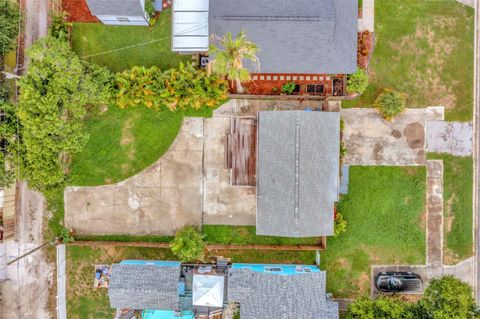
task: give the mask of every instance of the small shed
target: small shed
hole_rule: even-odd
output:
[[[90,10],[92,15],[96,16],[101,22],[107,25],[114,25],[149,26],[149,19],[145,11],[145,0],[114,0],[116,1],[108,0],[85,0]]]
[[[209,22],[208,18],[209,6],[209,0],[175,0],[172,5],[173,12],[172,15],[172,51],[177,52],[204,52],[208,51],[209,43]]]

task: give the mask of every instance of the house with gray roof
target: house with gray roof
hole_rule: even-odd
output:
[[[263,111],[258,113],[257,129],[257,196],[256,230],[258,235],[263,235],[293,237],[302,237],[325,236],[333,235],[334,229],[334,204],[338,199],[339,175],[340,118],[339,112],[279,111]]]
[[[293,74],[348,74],[356,72],[357,62],[357,27],[358,5],[357,0],[297,0],[293,1],[275,0],[244,0],[240,1],[224,0],[173,0],[173,50],[180,52],[207,52],[209,43],[208,38],[221,37],[230,31],[234,36],[242,31],[246,31],[246,37],[258,46],[258,56],[260,63],[260,70],[255,69],[252,65],[246,64],[254,73]]]
[[[166,309],[177,310],[179,306],[179,292],[180,262],[156,261],[149,262],[143,261],[124,261],[120,263],[112,265],[108,291],[111,307],[121,309]]]
[[[92,15],[96,16],[102,23],[109,25],[120,25],[143,26],[149,26],[149,19],[147,14],[145,11],[145,0],[85,0],[90,10]]]
[[[320,270],[314,266],[282,265],[233,264],[228,278],[228,301],[240,303],[240,318],[245,319],[271,318],[280,319],[339,319],[338,304],[328,299],[326,295],[326,272]]]

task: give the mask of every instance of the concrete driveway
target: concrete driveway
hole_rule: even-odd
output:
[[[375,109],[341,109],[341,115],[344,122],[343,138],[347,152],[344,161],[344,165],[391,165],[395,166],[412,165],[425,165],[425,131],[427,121],[443,119],[443,108],[434,107],[423,109],[408,109],[394,119],[390,122],[386,121]]]
[[[67,227],[71,228],[78,234],[119,234],[142,235],[146,234],[165,235],[172,235],[179,229],[186,225],[201,225],[202,219],[202,172],[203,150],[203,118],[185,118],[179,135],[165,155],[153,165],[142,172],[126,180],[116,184],[96,187],[67,187],[65,191],[65,223]]]

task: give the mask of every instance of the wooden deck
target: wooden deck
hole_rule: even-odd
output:
[[[231,186],[255,186],[256,182],[256,131],[257,127],[255,118],[240,118],[232,118],[231,125],[231,132],[228,134],[226,142],[226,167],[231,169]]]
[[[2,227],[0,233],[0,240],[4,240],[13,239],[15,236],[15,229],[16,221],[15,206],[17,193],[16,190],[16,185],[14,184],[13,186],[4,189],[4,200],[3,207],[0,207],[0,221]]]

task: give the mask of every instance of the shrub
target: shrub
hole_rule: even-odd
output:
[[[343,216],[340,212],[336,211],[335,215],[334,226],[334,236],[336,237],[343,233],[347,231],[347,222],[344,218]]]
[[[17,36],[19,21],[19,8],[16,1],[6,0],[0,0],[0,56],[9,51],[13,49],[15,40]]]
[[[402,301],[389,298],[380,298],[376,300],[371,300],[366,297],[364,297],[357,300],[347,308],[348,310],[345,319],[382,319],[386,318],[393,319],[413,319],[414,317],[409,305]]]
[[[383,93],[378,96],[375,102],[375,105],[379,110],[385,119],[389,120],[393,119],[396,115],[400,114],[405,108],[406,101],[404,94],[389,89],[385,89]]]
[[[279,93],[278,92],[278,88],[277,87],[273,87],[272,89],[272,93],[275,94]]]
[[[155,12],[155,10],[153,0],[146,0],[145,3],[145,11],[149,17],[150,17],[154,16]]]
[[[116,86],[116,97],[117,105],[121,108],[140,106],[146,106],[147,108],[156,109],[167,108],[172,111],[189,108],[195,109],[199,109],[203,107],[214,107],[227,98],[228,83],[214,74],[210,76],[203,70],[197,70],[189,63],[186,67],[181,63],[178,69],[171,69],[163,72],[156,67],[147,68],[136,66],[117,75],[115,80]]]
[[[178,257],[180,261],[185,262],[189,262],[202,261],[204,257],[204,252],[205,244],[202,235],[194,228],[190,226],[186,226],[181,230],[177,232],[174,239],[170,244],[171,249],[174,254]]]
[[[68,39],[68,27],[72,25],[72,23],[66,21],[67,13],[63,12],[59,14],[54,16],[52,20],[52,24],[49,30],[50,37],[51,36],[57,38],[57,39],[66,40]]]
[[[289,82],[282,85],[282,92],[288,95],[292,95],[294,92],[296,86],[295,82]]]
[[[362,69],[356,69],[358,70],[354,73],[349,75],[347,81],[347,92],[350,93],[355,93],[362,94],[366,89],[368,85],[368,76],[366,72]]]
[[[475,308],[475,303],[472,294],[472,288],[467,284],[451,276],[446,276],[439,279],[435,279],[431,281],[419,303],[419,308],[424,314],[426,318],[438,319],[457,318],[474,318]]]

